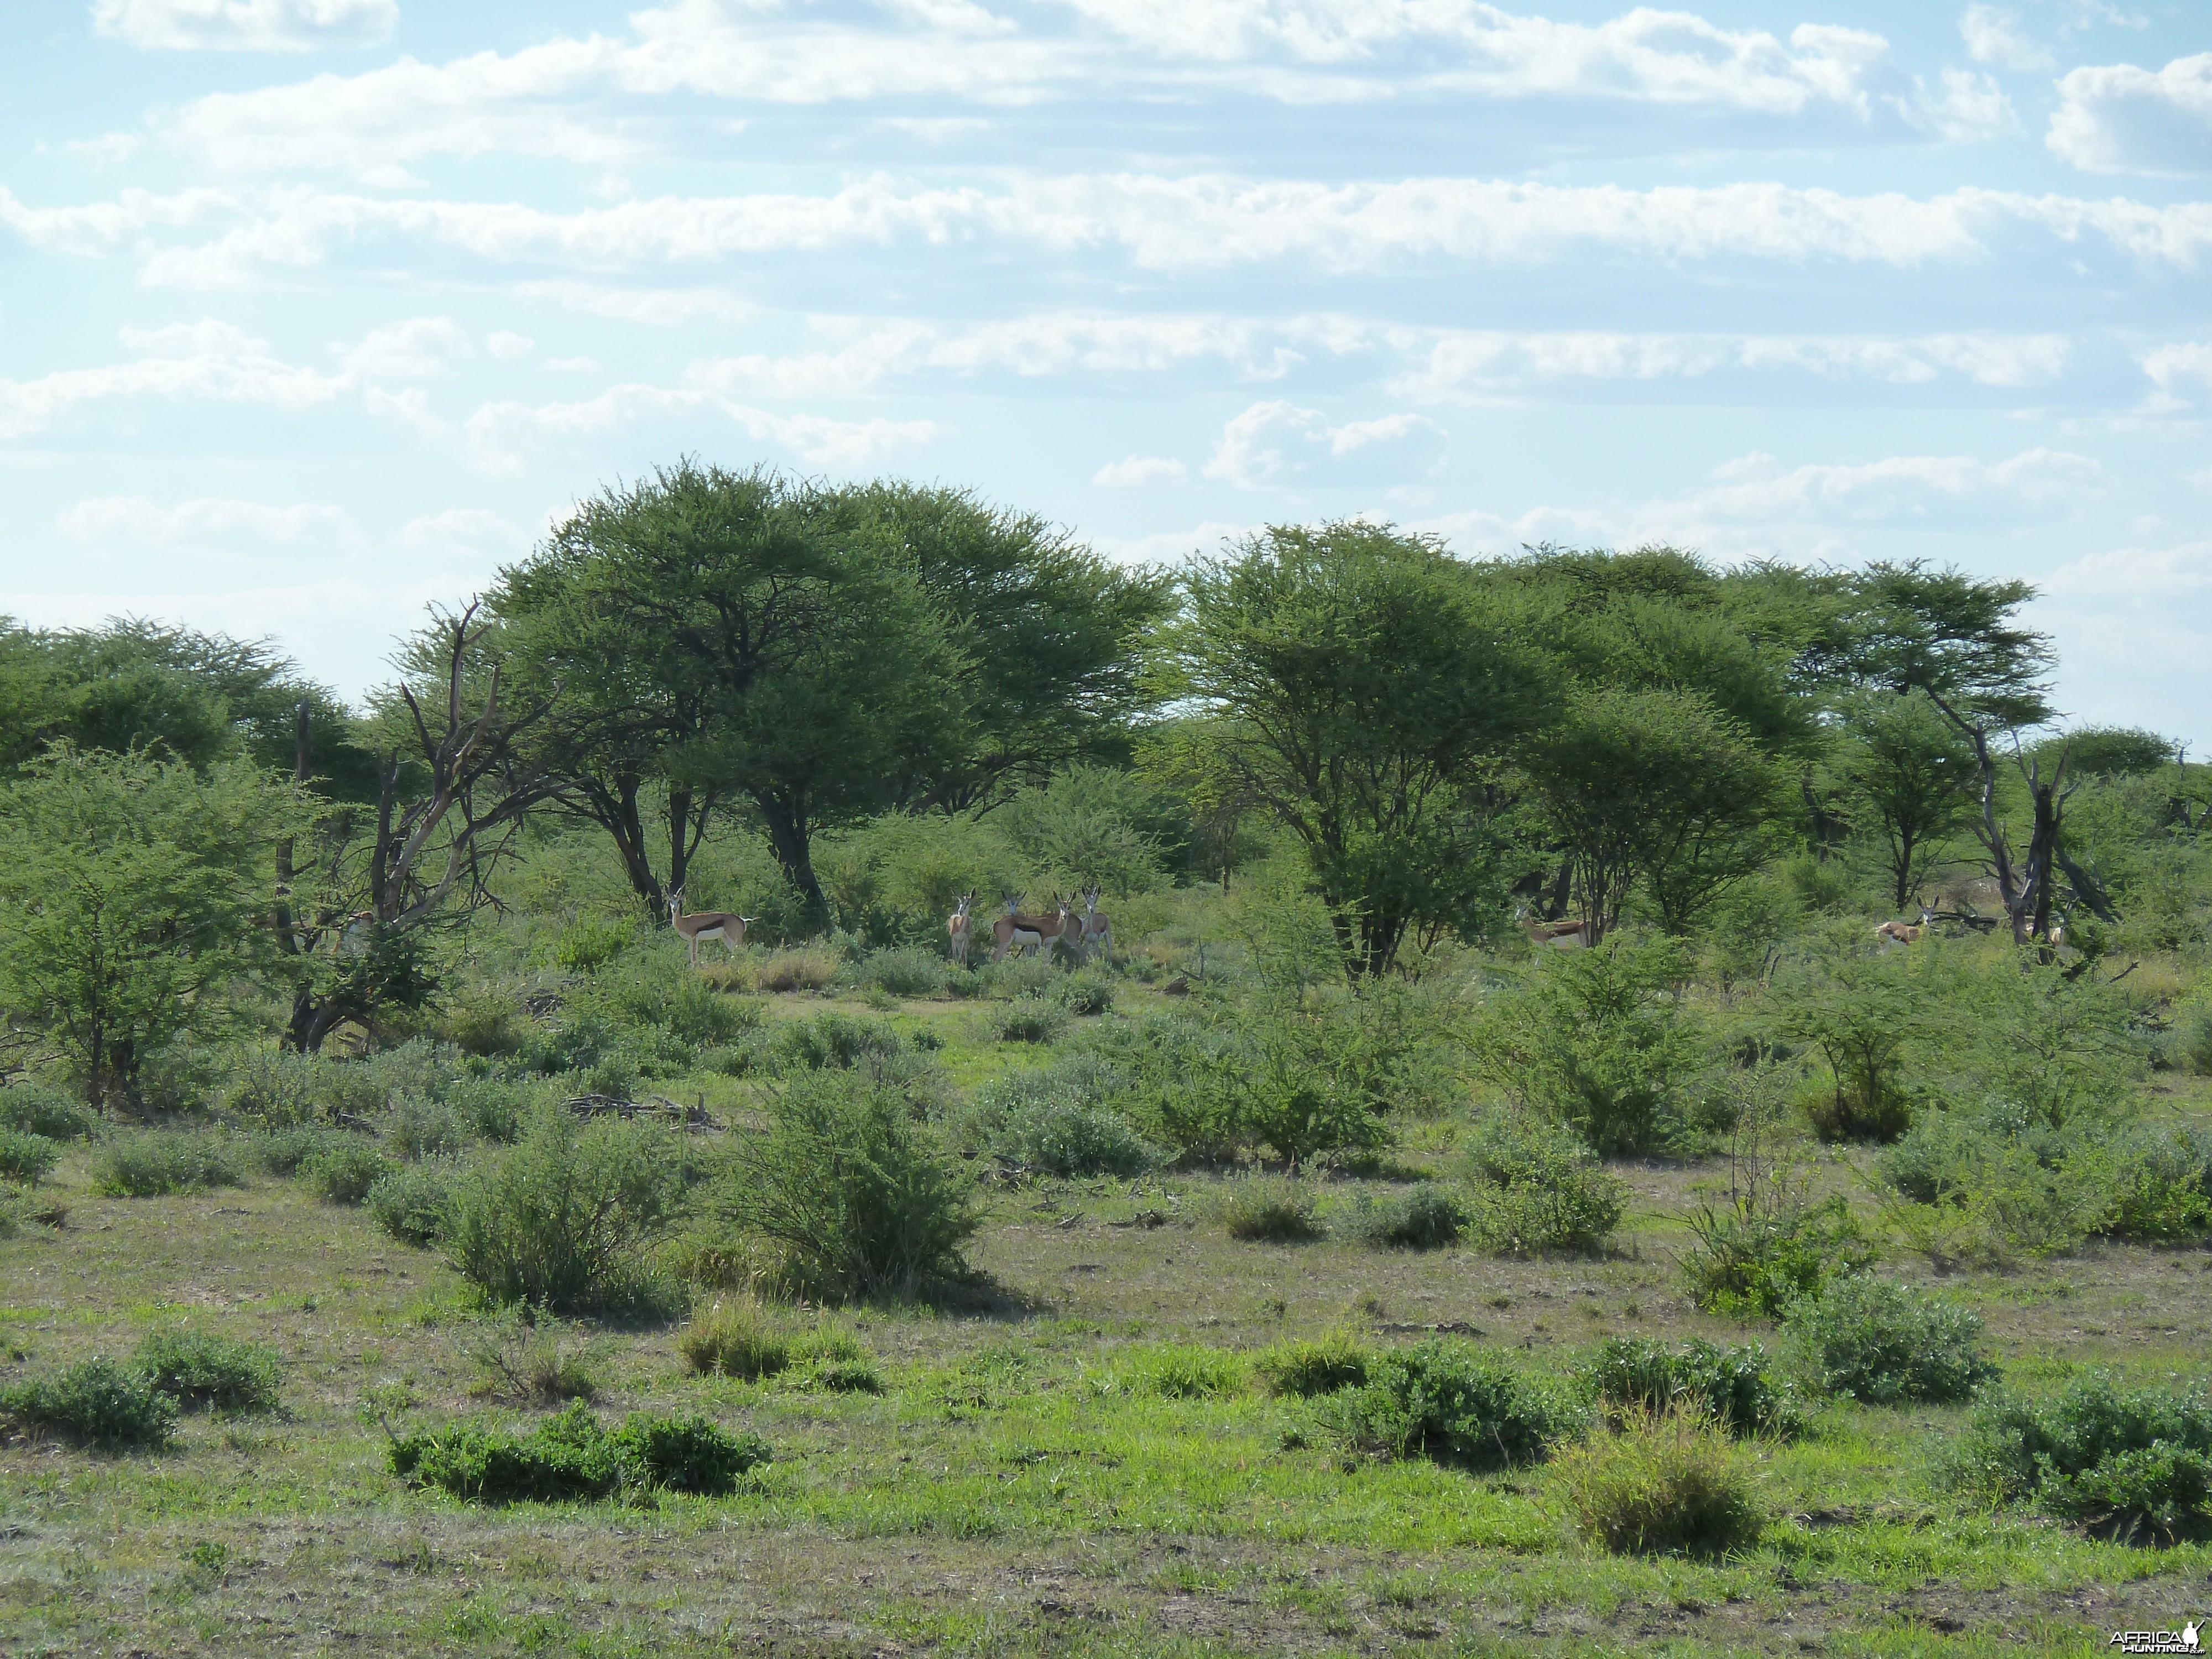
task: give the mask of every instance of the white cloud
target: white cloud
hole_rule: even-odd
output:
[[[550,300],[567,308],[623,321],[661,326],[679,326],[704,318],[740,321],[754,315],[757,308],[737,295],[720,289],[679,289],[622,288],[573,281],[519,283],[514,290],[525,298]]]
[[[1413,361],[1418,365],[1388,383],[1392,393],[1421,401],[1486,402],[1565,382],[1695,380],[1731,374],[1799,373],[1830,380],[1857,380],[1896,385],[1924,385],[1952,372],[1984,386],[2016,389],[2057,380],[2069,361],[2070,344],[2064,336],[1938,335],[1909,338],[1801,336],[1639,335],[1587,331],[1514,333],[1450,331],[1437,335]]]
[[[94,0],[93,21],[95,32],[147,49],[196,50],[297,51],[374,44],[388,36],[399,17],[397,0]]]
[[[1206,477],[1243,489],[1261,489],[1288,483],[1312,473],[1319,465],[1340,462],[1362,450],[1376,452],[1366,459],[1380,463],[1370,471],[1382,477],[1402,477],[1431,471],[1446,435],[1425,416],[1401,412],[1371,420],[1331,425],[1322,412],[1279,399],[1252,404],[1226,422],[1204,471]]]
[[[1102,555],[1123,564],[1152,564],[1180,561],[1194,555],[1210,555],[1219,551],[1225,544],[1237,544],[1260,528],[1259,525],[1206,520],[1188,530],[1164,532],[1134,536],[1095,535],[1088,538],[1091,546]]]
[[[511,331],[499,331],[487,337],[487,348],[494,357],[509,359],[526,356],[534,349],[535,343],[532,337]]]
[[[2168,604],[2183,595],[2212,590],[2212,539],[2160,549],[2129,547],[2088,555],[2060,568],[2043,586],[2051,596],[2077,601],[2103,601],[2139,605]]]
[[[410,387],[394,393],[380,386],[371,385],[363,392],[364,408],[371,416],[394,419],[428,436],[439,436],[449,429],[447,424],[429,411],[427,392],[421,387]]]
[[[2014,71],[2034,71],[2051,68],[2052,58],[2045,48],[2020,30],[2017,15],[2007,9],[1978,2],[1967,6],[1960,21],[1960,29],[1970,57],[1977,63]]]
[[[586,356],[564,356],[545,358],[543,367],[548,371],[556,373],[595,373],[601,368],[597,360]]]
[[[531,533],[487,508],[457,507],[410,519],[398,534],[402,544],[482,560],[519,550],[529,544]]]
[[[2146,355],[2141,362],[2145,373],[2164,394],[2178,398],[2182,390],[2194,383],[2212,390],[2212,343],[2176,343],[2157,348]]]
[[[1102,466],[1093,476],[1091,482],[1096,485],[1110,488],[1137,487],[1181,482],[1188,477],[1188,468],[1182,461],[1170,458],[1146,457],[1133,453],[1121,460]]]
[[[715,409],[742,427],[755,441],[777,442],[814,465],[858,465],[872,460],[896,448],[931,441],[942,429],[930,421],[894,421],[880,416],[854,422],[809,414],[781,415],[732,402],[703,390],[627,384],[612,386],[590,401],[532,405],[513,401],[486,403],[465,423],[473,465],[486,471],[519,471],[525,463],[518,447],[532,438],[574,439],[613,430],[639,419]]]
[[[2212,52],[2173,60],[2155,73],[2129,64],[2076,68],[2057,82],[2061,104],[2051,118],[2045,143],[2052,152],[2083,171],[2186,175],[2212,172]]]
[[[414,318],[377,328],[352,347],[338,347],[342,368],[349,374],[366,379],[418,379],[441,372],[452,359],[471,356],[471,349],[466,332],[447,318]]]
[[[84,545],[124,543],[149,547],[197,546],[243,541],[283,544],[346,543],[357,540],[360,534],[349,513],[337,506],[305,503],[286,506],[233,498],[204,497],[185,500],[166,507],[136,495],[93,498],[80,501],[60,514],[57,526],[66,538]]]
[[[228,323],[207,319],[148,331],[126,328],[120,331],[124,344],[145,354],[134,362],[89,368],[59,370],[30,380],[0,380],[0,438],[15,439],[49,428],[87,404],[125,404],[149,398],[255,404],[292,411],[329,403],[349,387],[350,380],[287,364],[270,355],[269,345]]]
[[[1717,470],[1717,483],[1687,498],[1692,514],[1741,521],[1816,520],[1828,523],[1911,520],[1951,507],[1972,503],[1977,514],[2012,517],[2084,499],[2107,490],[2112,481],[2098,461],[2079,454],[2037,447],[1993,465],[1965,456],[1900,456],[1861,464],[1810,465],[1784,471],[1765,456],[1747,457]]]
[[[2013,134],[2019,130],[2019,121],[2006,94],[1992,76],[1946,68],[1940,75],[1944,91],[1940,98],[1929,98],[1924,93],[1907,115],[1912,124],[1951,143],[1978,142]]]

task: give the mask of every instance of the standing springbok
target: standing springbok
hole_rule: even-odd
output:
[[[684,915],[682,909],[684,889],[678,886],[669,893],[668,902],[672,927],[689,944],[691,966],[698,967],[700,943],[703,940],[720,940],[734,957],[744,940],[746,925],[751,920],[734,914],[710,911]]]
[[[1006,913],[993,924],[996,944],[992,961],[1002,961],[1010,950],[1041,949],[1048,961],[1054,947],[1063,943],[1072,924],[1072,902],[1055,896],[1054,914],[1048,915],[1026,914],[1018,910],[1019,895],[1006,897]]]
[[[972,942],[972,928],[970,910],[975,895],[971,890],[958,899],[955,910],[947,921],[951,955],[953,961],[963,967],[966,965]]]
[[[1110,963],[1113,943],[1111,919],[1097,909],[1102,890],[1095,886],[1082,890],[1084,914],[1081,927],[1081,949],[1084,958],[1087,961],[1094,950],[1103,950]]]
[[[1920,939],[1935,920],[1936,911],[1932,907],[1923,904],[1921,908],[1919,923],[1913,925],[1897,921],[1886,921],[1875,928],[1876,938],[1886,946],[1891,945],[1908,945]]]

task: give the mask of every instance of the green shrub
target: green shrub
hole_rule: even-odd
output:
[[[40,1135],[11,1128],[0,1127],[0,1179],[34,1186],[58,1164],[62,1152],[58,1144]]]
[[[633,1413],[611,1434],[580,1401],[520,1436],[480,1421],[457,1423],[394,1440],[388,1453],[392,1471],[416,1486],[438,1486],[461,1498],[489,1503],[574,1501],[607,1498],[621,1491],[665,1489],[716,1496],[732,1491],[742,1474],[769,1459],[767,1445],[752,1434],[731,1434],[701,1416],[677,1419]]]
[[[104,1144],[93,1161],[92,1190],[103,1195],[144,1197],[244,1184],[236,1150],[222,1139],[204,1133],[157,1130],[118,1137]]]
[[[98,1126],[98,1116],[63,1091],[28,1079],[0,1090],[0,1127],[62,1142],[87,1139]]]
[[[732,1177],[721,1189],[721,1212],[742,1239],[758,1242],[773,1258],[771,1276],[782,1288],[836,1299],[911,1294],[933,1281],[963,1279],[969,1273],[960,1251],[981,1223],[971,1183],[929,1127],[915,1121],[902,1092],[855,1073],[826,1071],[799,1074],[767,1101],[769,1129],[733,1149]]]
[[[419,1248],[427,1247],[444,1238],[452,1227],[459,1171],[453,1165],[424,1163],[401,1166],[380,1178],[365,1194],[365,1206],[378,1225],[392,1238]]]
[[[791,1346],[792,1379],[797,1386],[830,1392],[881,1394],[884,1385],[869,1355],[851,1330],[835,1325],[823,1327],[798,1339]]]
[[[1091,1056],[1079,1055],[1058,1066],[1009,1073],[982,1085],[950,1127],[954,1146],[968,1156],[991,1154],[1063,1177],[1104,1174],[1125,1176],[1143,1173],[1164,1161],[1165,1154],[1145,1139],[1121,1112],[1102,1103],[1117,1090],[1119,1079],[1113,1067]]]
[[[392,1157],[404,1161],[416,1161],[425,1158],[448,1155],[459,1152],[471,1137],[461,1114],[446,1102],[402,1095],[392,1101],[380,1127],[383,1143]]]
[[[1738,1435],[1795,1433],[1799,1418],[1790,1389],[1771,1373],[1765,1351],[1757,1344],[1721,1347],[1698,1338],[1673,1347],[1657,1341],[1615,1337],[1606,1341],[1583,1373],[1595,1396],[1615,1413],[1641,1412],[1661,1415],[1686,1409],[1702,1413],[1713,1424]]]
[[[1196,1345],[1170,1344],[1157,1346],[1136,1358],[1130,1370],[1132,1385],[1137,1391],[1171,1399],[1209,1399],[1236,1394],[1244,1388],[1248,1372],[1243,1361],[1231,1353]]]
[[[747,975],[756,990],[767,993],[823,990],[834,981],[842,966],[836,952],[817,946],[781,948],[770,951]]]
[[[1565,1127],[1531,1117],[1492,1113],[1477,1121],[1466,1158],[1474,1208],[1468,1224],[1476,1242],[1487,1254],[1525,1256],[1549,1253],[1598,1254],[1606,1249],[1626,1207],[1628,1188],[1602,1168],[1586,1144]]]
[[[1682,1271],[1692,1300],[1703,1310],[1738,1317],[1778,1318],[1790,1304],[1815,1292],[1832,1275],[1860,1271],[1871,1263],[1872,1254],[1841,1195],[1816,1204],[1771,1200],[1767,1194],[1752,1194],[1726,1207],[1702,1206],[1688,1218],[1696,1242],[1682,1259]]]
[[[255,1136],[246,1144],[246,1158],[266,1175],[287,1178],[297,1173],[308,1158],[340,1140],[342,1132],[311,1126],[293,1126]]]
[[[1747,1549],[1757,1542],[1765,1522],[1749,1476],[1723,1431],[1694,1408],[1658,1413],[1640,1409],[1631,1413],[1618,1432],[1603,1434],[1560,1456],[1556,1474],[1584,1539],[1613,1553],[1677,1553],[1707,1556]]]
[[[2195,1236],[2212,1217],[2212,1139],[2186,1128],[2118,1130],[2087,1116],[2054,1129],[2011,1103],[1993,1099],[1977,1109],[1927,1112],[1881,1159],[1881,1171],[1893,1189],[1927,1213],[1899,1213],[1907,1234],[1942,1234],[1955,1253],[1994,1261],[2070,1252],[2094,1234],[2174,1240]]]
[[[2166,1243],[2191,1239],[2212,1230],[2212,1136],[2196,1127],[2163,1127],[2142,1130],[2115,1143],[2109,1204],[2100,1230],[2110,1237]]]
[[[580,915],[563,930],[552,948],[555,963],[565,971],[589,975],[611,964],[636,940],[633,927],[613,918],[586,914]]]
[[[466,1331],[461,1346],[477,1369],[478,1382],[471,1392],[502,1395],[532,1404],[596,1399],[600,1387],[592,1370],[595,1347],[587,1340],[580,1343],[561,1322],[510,1306],[473,1323]]]
[[[2081,1374],[2057,1398],[2033,1402],[2008,1394],[1986,1397],[1978,1407],[1948,1471],[1954,1483],[1988,1500],[2036,1503],[2051,1513],[2082,1522],[2105,1535],[2151,1541],[2206,1535],[2212,1519],[2212,1402],[2201,1391],[2129,1390],[2108,1372]]]
[[[926,998],[944,994],[951,972],[945,961],[937,952],[918,945],[879,949],[865,956],[849,969],[849,977],[855,987],[863,990],[875,989],[894,998]]]
[[[517,1054],[520,1062],[540,1074],[555,1075],[587,1069],[617,1051],[623,1034],[614,1023],[601,1014],[584,1010],[556,1024],[532,1030]]]
[[[1966,1399],[1997,1375],[1997,1367],[1977,1350],[1980,1321],[1972,1310],[1906,1286],[1859,1272],[1830,1279],[1817,1292],[1790,1305],[1784,1328],[1803,1352],[1810,1377],[1826,1392],[1870,1404],[1888,1405],[1908,1401],[1942,1403]]]
[[[538,1114],[521,1143],[472,1164],[455,1180],[443,1244],[455,1267],[497,1303],[523,1302],[562,1310],[610,1304],[637,1291],[645,1249],[665,1235],[676,1218],[679,1178],[678,1151],[669,1133],[653,1126],[603,1120],[581,1127],[568,1112],[551,1108]]]
[[[459,1078],[445,1090],[444,1101],[471,1137],[508,1145],[520,1138],[532,1110],[545,1091],[544,1085],[498,1076]]]
[[[155,1389],[139,1371],[99,1356],[73,1365],[56,1375],[31,1380],[0,1391],[0,1412],[25,1428],[58,1432],[81,1443],[98,1446],[160,1449],[167,1446],[174,1433],[176,1402]]]
[[[1366,1382],[1373,1356],[1352,1334],[1335,1330],[1317,1340],[1287,1342],[1263,1351],[1254,1361],[1254,1370],[1269,1393],[1280,1396],[1304,1398],[1329,1394]]]
[[[665,1024],[672,1035],[702,1048],[726,1044],[762,1024],[763,1018],[760,1006],[717,991],[702,979],[688,978],[678,986],[665,1006]]]
[[[769,1046],[774,1062],[784,1069],[817,1070],[852,1068],[872,1056],[901,1056],[909,1050],[896,1030],[886,1023],[853,1017],[831,1010],[807,1020],[790,1021],[776,1029]]]
[[[1103,973],[1087,969],[1067,975],[1054,989],[1051,995],[1073,1014],[1082,1018],[1101,1016],[1111,1011],[1117,990],[1114,981]]]
[[[205,1407],[226,1413],[273,1413],[280,1409],[283,1367],[280,1355],[271,1347],[189,1329],[169,1329],[149,1334],[140,1344],[133,1358],[138,1370],[153,1387],[187,1407]]]
[[[689,1368],[695,1372],[753,1380],[779,1373],[791,1363],[792,1343],[780,1320],[750,1297],[719,1300],[705,1310],[696,1312],[677,1342]]]
[[[1446,1247],[1458,1242],[1472,1217],[1468,1206],[1455,1194],[1443,1186],[1424,1182],[1406,1192],[1364,1205],[1353,1219],[1349,1229],[1372,1248],[1424,1250]]]
[[[1066,1030],[1070,1018],[1067,1009],[1059,1002],[1042,996],[1024,996],[993,1007],[986,1020],[993,1038],[999,1042],[1045,1043],[1051,1042]]]
[[[1410,1348],[1378,1354],[1370,1362],[1366,1382],[1328,1397],[1324,1420],[1349,1447],[1359,1452],[1403,1458],[1423,1455],[1446,1464],[1482,1470],[1537,1462],[1547,1456],[1551,1442],[1580,1426],[1573,1408],[1543,1388],[1464,1344],[1434,1340]]]
[[[975,976],[978,989],[983,996],[1001,1000],[1048,996],[1059,978],[1049,959],[1041,957],[1013,957],[999,963],[987,963],[978,969]]]
[[[1231,1237],[1248,1242],[1302,1243],[1322,1237],[1326,1231],[1317,1218],[1316,1200],[1308,1185],[1297,1180],[1261,1176],[1243,1176],[1222,1183],[1215,1206],[1219,1224]]]
[[[1480,1055],[1493,1080],[1541,1115],[1567,1124],[1603,1156],[1633,1155],[1685,1147],[1697,1139],[1690,1086],[1703,1058],[1694,1023],[1674,992],[1687,970],[1680,946],[1668,940],[1637,942],[1616,937],[1595,950],[1547,953],[1527,988],[1500,1000],[1486,1025]]]
[[[393,1170],[393,1161],[373,1144],[347,1137],[338,1139],[308,1156],[300,1166],[301,1176],[324,1202],[354,1206],[363,1203],[371,1189]]]

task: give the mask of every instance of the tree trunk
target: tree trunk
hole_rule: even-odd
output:
[[[753,796],[766,826],[773,850],[787,880],[800,896],[808,927],[825,930],[830,921],[828,904],[811,862],[810,830],[802,798],[794,793],[791,798],[762,792]]]

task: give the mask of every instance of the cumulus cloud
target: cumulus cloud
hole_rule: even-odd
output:
[[[356,345],[338,348],[342,367],[348,374],[368,379],[417,379],[441,373],[453,359],[468,356],[472,350],[466,333],[448,318],[413,318],[374,329]]]
[[[1182,482],[1188,476],[1188,468],[1182,461],[1170,458],[1148,457],[1133,453],[1121,460],[1102,466],[1093,476],[1091,482],[1096,485],[1110,488],[1137,487]]]
[[[1408,477],[1432,471],[1447,438],[1442,428],[1423,416],[1401,412],[1374,419],[1332,426],[1322,412],[1279,399],[1254,404],[1226,422],[1204,471],[1207,477],[1247,489],[1284,486],[1323,470],[1345,477],[1340,464],[1364,450],[1372,466],[1359,469],[1369,477]]]
[[[65,538],[90,547],[122,543],[149,547],[200,546],[249,542],[284,545],[343,543],[358,539],[359,532],[349,514],[337,506],[306,503],[284,505],[224,497],[193,497],[163,507],[141,495],[90,498],[78,502],[60,514],[57,526]]]
[[[2212,173],[2212,52],[2173,60],[2155,72],[2129,64],[2076,68],[2057,82],[2060,102],[2051,120],[2045,143],[2051,151],[2080,169],[2094,172],[2183,175]]]
[[[509,331],[497,331],[489,335],[486,342],[487,348],[494,357],[509,359],[526,356],[535,348],[535,342],[531,337]]]
[[[2104,493],[2112,481],[2097,460],[2076,453],[2036,447],[1996,464],[1965,456],[1899,456],[1857,464],[1819,464],[1784,470],[1765,455],[1747,456],[1717,470],[1717,483],[1692,495],[1685,504],[1692,514],[1741,521],[1816,520],[1826,522],[1906,521],[1968,505],[1977,516],[2014,518]]]
[[[1014,245],[1073,254],[1116,247],[1139,269],[1178,273],[1292,259],[1335,272],[1379,270],[1418,261],[1473,264],[1530,263],[1574,254],[1702,263],[1727,258],[1875,264],[1901,269],[1988,257],[1994,243],[2029,230],[2074,243],[2094,235],[2137,261],[2192,268],[2212,244],[2212,203],[2146,204],[1965,188],[1924,198],[1892,193],[1856,196],[1765,182],[1635,189],[1442,178],[1352,184],[1127,174],[1017,178],[999,191],[968,186],[905,188],[883,175],[849,182],[831,194],[657,198],[559,213],[515,203],[386,199],[297,190],[192,191],[166,198],[131,191],[112,204],[33,210],[0,185],[0,222],[42,252],[137,254],[149,286],[236,287],[255,283],[265,270],[312,267],[338,246],[361,250],[385,239],[452,249],[492,264],[544,263],[605,270],[720,262],[771,252],[818,254],[837,247]],[[173,241],[185,230],[212,240]]]
[[[2021,30],[2017,15],[2011,9],[1978,2],[1967,6],[1960,21],[1960,32],[1972,60],[1996,68],[2018,71],[2033,71],[2050,69],[2053,60],[2046,49]]]
[[[29,380],[0,379],[0,438],[15,439],[51,428],[88,405],[125,404],[147,398],[253,404],[294,411],[330,403],[349,387],[352,381],[283,362],[271,355],[269,344],[225,322],[205,319],[150,330],[123,329],[122,343],[143,354],[132,362],[87,368],[59,370]]]
[[[292,52],[374,44],[389,36],[399,16],[397,0],[94,0],[92,13],[94,32],[145,49]]]
[[[850,422],[812,414],[783,415],[738,404],[700,388],[627,384],[613,386],[590,400],[534,405],[512,401],[486,403],[465,423],[472,463],[484,471],[519,471],[526,463],[520,448],[532,439],[571,440],[611,431],[643,418],[717,410],[757,441],[778,443],[814,465],[859,465],[903,446],[927,442],[941,430],[930,421],[896,421],[883,417]]]
[[[2212,539],[2161,548],[2126,547],[2091,554],[2060,568],[2044,585],[2047,593],[2062,599],[2162,605],[2182,595],[2212,590]]]
[[[457,507],[411,518],[398,533],[401,544],[472,558],[478,561],[519,550],[528,544],[531,534],[489,508]]]

